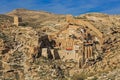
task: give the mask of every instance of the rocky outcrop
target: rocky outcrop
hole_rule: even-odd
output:
[[[38,50],[38,39],[39,39],[36,31],[35,31],[30,27],[23,28],[21,27],[14,27],[14,28],[9,26],[9,28],[2,28],[4,29],[1,34],[5,34],[4,35],[4,36],[2,35],[1,35],[0,44],[1,42],[0,47],[1,45],[0,49],[1,53],[0,52],[1,59],[1,63],[2,67],[1,65],[2,70],[1,68],[2,72],[1,75],[3,79],[10,79],[11,76],[11,79],[17,79],[19,76],[19,80],[26,80],[24,79],[28,76],[24,74],[26,74],[27,73],[30,61],[31,62],[33,62],[34,59],[33,59],[36,54],[37,56]],[[8,36],[5,36],[6,34]],[[10,39],[11,41],[8,40]],[[34,39],[33,37],[34,35]],[[6,44],[7,43],[9,44]]]

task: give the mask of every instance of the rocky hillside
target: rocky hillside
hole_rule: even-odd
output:
[[[63,20],[61,19],[64,19],[64,15],[62,15],[54,14],[42,11],[35,11],[23,9],[15,9],[17,10],[13,10],[12,12],[7,13],[7,15],[11,16],[15,16],[16,15],[22,17],[24,22],[27,22],[29,26],[36,27],[40,27],[45,25],[46,26],[53,26]]]
[[[119,60],[120,54],[120,45],[119,47],[120,43],[120,16],[118,15],[110,15],[98,13],[91,13],[87,14],[84,14],[77,17],[78,18],[88,21],[92,24],[103,33],[104,37],[104,46],[103,44],[105,51],[102,55],[103,56],[102,61],[99,62],[99,61],[94,65],[89,67],[89,68],[83,70],[83,72],[87,72],[85,73],[88,74],[93,77],[89,77],[86,79],[90,80],[94,79],[99,80],[119,80],[120,78],[119,76],[120,72],[119,73],[120,67],[120,58]]]
[[[43,28],[48,29],[48,33],[51,32],[56,32],[62,30],[66,27],[65,15],[61,15],[40,11],[35,11],[23,9],[17,9],[4,15],[0,15],[0,79],[3,80],[120,80],[120,16],[118,15],[110,15],[98,13],[94,13],[84,14],[79,16],[75,16],[76,19],[81,19],[89,22],[93,25],[103,33],[104,40],[103,49],[103,53],[99,55],[101,56],[100,60],[96,60],[91,66],[82,68],[82,69],[77,68],[77,65],[78,66],[76,62],[72,60],[67,61],[57,60],[53,60],[47,59],[43,57],[38,58],[37,59],[35,54],[38,53],[39,44],[38,42],[44,34]],[[25,26],[20,26],[20,27],[13,25],[13,16],[15,16],[16,15],[22,17],[23,21],[24,22],[28,24]]]

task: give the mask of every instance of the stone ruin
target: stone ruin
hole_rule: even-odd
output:
[[[50,57],[56,59],[56,55],[55,57],[56,53],[58,58],[58,55],[60,59],[64,60],[68,60],[72,59],[78,62],[79,66],[81,67],[85,65],[86,65],[87,62],[91,60],[92,61],[93,59],[93,61],[97,59],[102,52],[103,37],[101,32],[96,28],[88,22],[83,20],[75,19],[71,16],[70,15],[66,16],[66,21],[68,24],[69,25],[65,26],[65,29],[64,29],[59,32],[55,33],[47,34],[46,38],[42,41],[40,41],[40,43],[44,43],[43,45],[46,45],[46,47],[41,47],[41,55],[47,58],[51,58],[48,56],[52,56]],[[50,41],[55,41],[51,44],[49,43],[51,43]],[[54,53],[55,51],[53,50],[58,50],[56,51],[58,52]],[[51,40],[50,39],[51,37]],[[42,44],[40,45],[41,46]]]
[[[13,43],[10,43],[14,46],[8,50],[6,48],[6,45],[4,40],[2,39],[0,39],[0,65],[1,65],[0,69],[0,74],[4,76],[2,76],[0,76],[0,80],[1,79],[4,77],[5,77],[7,80],[10,76],[12,80],[12,74],[14,73],[17,75],[19,75],[20,80],[30,80],[30,77],[32,77],[29,72],[33,70],[35,74],[35,72],[33,69],[29,70],[31,65],[30,64],[35,62],[33,61],[40,59],[39,57],[43,56],[45,60],[47,57],[48,61],[49,59],[57,61],[56,59],[62,60],[64,62],[72,60],[76,62],[77,62],[79,68],[84,68],[90,65],[92,65],[96,63],[94,62],[101,59],[101,57],[99,55],[104,52],[102,47],[106,45],[103,45],[103,34],[97,29],[92,25],[86,21],[74,18],[71,16],[67,16],[66,18],[66,22],[67,24],[63,30],[57,31],[54,33],[47,33],[47,31],[43,31],[44,34],[40,33],[36,32],[33,28],[29,27],[20,27],[18,26],[13,28],[13,26],[4,29],[3,32],[10,35],[10,36],[13,40]],[[50,67],[48,65],[48,67],[43,70],[45,70]],[[38,71],[38,65],[36,65]],[[41,70],[40,64],[39,67]],[[109,42],[109,38],[108,41],[105,42]],[[65,65],[67,64],[62,63]],[[32,67],[35,66],[34,64]],[[66,66],[70,67],[69,65]],[[6,50],[7,50],[7,52],[5,52]],[[46,62],[44,61],[43,61],[44,63]]]
[[[22,22],[22,18],[17,16],[14,16],[14,23],[16,26],[20,26],[20,25]]]
[[[71,15],[67,15],[66,18],[66,22],[67,24],[64,29],[54,33],[48,33],[42,32],[46,34],[39,36],[38,36],[39,34],[35,31],[31,30],[33,29],[29,27],[23,28],[22,27],[12,31],[12,34],[14,34],[13,38],[14,36],[15,41],[20,42],[16,44],[21,44],[18,46],[16,46],[16,50],[23,45],[24,45],[24,48],[19,50],[25,52],[27,49],[26,55],[27,55],[29,59],[34,59],[35,57],[40,58],[38,57],[43,56],[47,58],[53,59],[57,59],[68,60],[72,59],[78,62],[79,65],[82,66],[87,63],[88,60],[94,60],[98,57],[102,50],[102,41],[103,43],[102,33],[96,28],[88,22],[83,20],[73,18]],[[22,22],[22,18],[16,17],[15,15],[14,20],[14,25],[15,23],[18,27],[20,22],[21,23]],[[31,37],[34,35],[34,38]],[[26,41],[27,39],[27,43]]]

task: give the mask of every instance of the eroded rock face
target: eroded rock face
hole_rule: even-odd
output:
[[[37,55],[38,51],[38,35],[32,28],[28,27],[27,28],[17,27],[11,28],[10,26],[9,30],[10,30],[8,33],[8,29],[4,29],[3,33],[6,35],[9,34],[8,37],[12,39],[11,44],[13,47],[10,46],[6,44],[5,46],[5,42],[5,41],[2,40],[4,39],[0,39],[0,49],[1,65],[2,70],[1,75],[1,77],[4,79],[9,79],[11,76],[11,79],[18,79],[19,77],[19,80],[25,80],[25,79],[27,76],[28,70],[30,66],[29,67],[30,62],[34,61],[33,60],[33,56]],[[4,47],[6,46],[7,47],[10,49],[7,51],[4,50],[8,50]],[[9,43],[9,40],[8,41]]]

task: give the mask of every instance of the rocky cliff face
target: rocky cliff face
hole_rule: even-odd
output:
[[[86,68],[84,68],[80,69],[76,67],[78,66],[76,62],[71,60],[67,61],[57,60],[50,60],[43,57],[39,58],[35,58],[36,54],[39,50],[38,51],[39,45],[39,37],[43,35],[42,32],[44,32],[44,27],[45,29],[47,28],[48,33],[54,32],[58,31],[63,30],[66,24],[64,15],[58,15],[45,12],[33,11],[31,11],[23,9],[18,9],[11,12],[6,15],[0,15],[0,79],[3,80],[56,80],[54,79],[63,80],[80,80],[84,79],[89,80],[109,80],[107,79],[115,80],[119,80],[120,78],[120,27],[120,16],[118,15],[111,15],[96,13],[86,14],[75,17],[75,18],[84,20],[89,22],[102,32],[104,36],[104,46],[103,44],[104,52],[99,56],[102,56],[102,60],[98,61],[96,60],[95,64],[92,65]],[[13,22],[13,18],[14,17],[10,17],[16,15],[23,17],[23,22],[27,22],[27,25],[18,27],[12,24]]]

